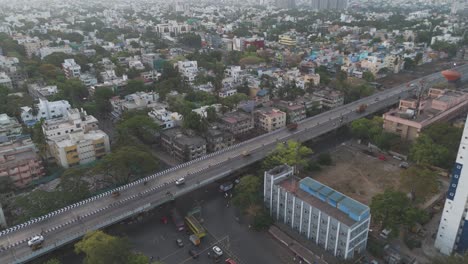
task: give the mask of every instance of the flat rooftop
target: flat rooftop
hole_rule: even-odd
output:
[[[297,197],[302,200],[321,211],[343,223],[350,227],[359,222],[367,218],[370,210],[369,207],[327,186],[322,184],[319,182],[308,177],[301,180],[293,177],[288,177],[277,184]]]

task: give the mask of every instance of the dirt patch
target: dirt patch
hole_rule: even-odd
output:
[[[371,156],[361,152],[360,150],[347,146],[339,146],[335,152],[331,153],[334,165],[322,168],[319,172],[308,173],[307,176],[309,176],[357,200],[366,204],[370,203],[372,197],[376,194],[381,193],[388,187],[399,188],[400,169],[396,163],[390,160],[386,161],[379,160],[377,157]]]

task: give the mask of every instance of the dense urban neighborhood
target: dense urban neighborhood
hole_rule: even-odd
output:
[[[134,1],[0,0],[0,263],[94,264],[201,263],[251,264],[264,263],[459,264],[468,263],[468,173],[464,166],[468,150],[468,0],[399,1],[375,0],[270,0],[250,1],[140,0]]]

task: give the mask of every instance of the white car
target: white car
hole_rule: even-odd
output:
[[[222,256],[223,254],[223,252],[220,247],[216,246],[215,245],[212,249],[214,253],[218,256]]]
[[[32,237],[28,242],[28,246],[31,246],[29,247],[40,244],[44,241],[44,237],[40,235],[39,235]]]
[[[175,184],[177,185],[181,185],[185,183],[185,178],[181,178],[177,180],[176,180]]]

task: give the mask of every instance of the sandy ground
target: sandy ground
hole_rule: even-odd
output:
[[[399,188],[400,169],[398,166],[398,162],[388,157],[386,161],[381,161],[376,157],[370,156],[353,147],[346,145],[340,145],[332,154],[333,166],[323,167],[321,171],[310,173],[307,175],[357,200],[366,204],[370,203],[372,197],[376,194],[381,193],[388,187]]]

